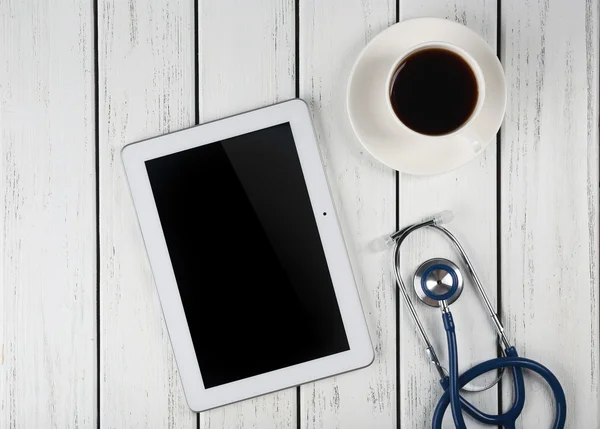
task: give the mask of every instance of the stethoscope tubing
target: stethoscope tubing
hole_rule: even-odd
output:
[[[555,416],[552,429],[563,429],[566,421],[566,399],[563,388],[558,380],[550,370],[538,362],[518,356],[507,356],[491,359],[481,363],[468,370],[457,378],[458,382],[456,384],[459,389],[476,378],[488,372],[505,367],[512,367],[515,387],[515,399],[509,412],[497,415],[490,415],[479,410],[450,388],[445,390],[435,409],[432,422],[432,429],[441,429],[444,415],[447,408],[451,401],[450,395],[454,395],[454,403],[459,402],[462,409],[479,422],[490,425],[500,425],[507,429],[515,429],[516,420],[520,415],[525,399],[524,384],[521,369],[526,369],[535,372],[544,378],[553,392],[555,400]],[[450,384],[452,375],[441,381],[442,386]],[[464,429],[464,419],[461,426],[455,422],[458,429]]]
[[[453,418],[456,428],[466,429],[466,425],[464,419],[461,408],[460,393],[458,362],[458,350],[454,323],[451,312],[446,308],[442,315],[447,337],[449,361],[449,367],[448,386],[446,390],[449,394],[452,413]]]
[[[455,237],[446,229],[441,226],[441,216],[435,216],[430,219],[408,227],[391,235],[390,239],[394,241],[393,260],[394,271],[398,286],[421,336],[427,347],[428,356],[440,375],[440,381],[444,392],[437,405],[432,420],[432,429],[441,429],[445,411],[450,405],[456,429],[467,429],[462,412],[463,410],[472,417],[482,423],[490,425],[500,425],[507,429],[515,429],[516,421],[524,408],[525,390],[522,369],[530,370],[542,376],[551,388],[555,399],[555,417],[552,429],[563,429],[566,421],[566,400],[563,388],[558,380],[550,370],[538,362],[518,356],[516,349],[508,341],[505,335],[503,326],[498,318],[464,249]],[[409,296],[400,273],[400,245],[409,234],[423,227],[431,227],[440,231],[453,242],[468,268],[475,285],[487,308],[504,348],[506,356],[491,359],[474,366],[460,376],[458,369],[458,350],[454,322],[446,300],[442,302],[442,316],[447,338],[449,365],[448,375],[445,374]],[[461,388],[482,374],[502,368],[512,368],[514,391],[514,399],[510,410],[502,414],[492,415],[479,410],[460,395]]]

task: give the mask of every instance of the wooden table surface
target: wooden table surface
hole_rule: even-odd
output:
[[[600,428],[599,355],[599,147],[598,142],[599,0],[217,0],[0,0],[0,428],[289,428],[358,429],[427,428],[441,390],[412,323],[397,295],[386,254],[368,250],[373,238],[446,207],[455,211],[456,220],[449,226],[465,244],[520,354],[544,362],[561,379],[568,399],[568,428]],[[308,101],[376,352],[374,364],[361,370],[194,415],[187,407],[118,152],[125,144],[295,97]],[[466,25],[484,37],[498,53],[508,78],[507,116],[497,140],[477,160],[454,172],[431,177],[415,177],[396,173],[368,155],[352,133],[345,109],[345,92],[350,69],[361,49],[380,31],[400,20],[423,16],[443,17]],[[498,353],[493,332],[473,290],[468,288],[454,308],[463,370]],[[519,428],[549,428],[553,406],[550,392],[536,376],[527,376],[527,405]],[[427,257],[450,255],[449,246],[430,233],[412,238],[403,259],[411,271]],[[471,399],[490,413],[508,405],[512,395],[509,381]],[[418,306],[439,350],[446,347],[438,312]]]

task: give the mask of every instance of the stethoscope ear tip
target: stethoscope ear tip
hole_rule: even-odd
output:
[[[379,237],[371,241],[368,245],[369,250],[373,252],[380,252],[391,248],[406,229],[403,229],[394,233]],[[437,226],[449,223],[454,219],[454,215],[452,211],[448,210],[444,210],[423,220],[422,223],[427,223],[431,222]]]
[[[449,223],[454,219],[454,215],[452,211],[450,210],[444,210],[434,215],[430,218],[432,222],[436,225],[440,225]]]
[[[393,246],[395,242],[395,240],[391,234],[386,234],[385,236],[379,237],[371,241],[368,245],[370,251],[378,253],[387,250]]]

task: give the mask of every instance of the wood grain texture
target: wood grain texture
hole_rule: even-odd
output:
[[[96,404],[95,221],[93,45],[93,24],[91,3],[65,0],[51,1],[0,1],[0,325],[0,428],[72,428],[95,427]]]
[[[399,182],[399,224],[403,226],[445,209],[453,210],[456,219],[447,227],[459,238],[469,254],[491,300],[495,305],[497,288],[496,191],[496,143],[492,142],[478,158],[454,172],[428,177],[401,175]],[[416,333],[414,324],[402,302],[400,325],[400,410],[402,427],[427,428],[431,426],[431,416],[441,394],[437,374],[428,361],[422,342]],[[456,324],[459,352],[459,364],[461,372],[486,359],[496,356],[495,334],[479,297],[468,278],[461,299],[451,306]],[[497,5],[495,0],[400,0],[400,20],[424,16],[440,17],[461,23],[479,34],[495,49],[496,45]],[[410,288],[415,269],[427,259],[442,256],[456,262],[460,260],[449,242],[433,231],[421,231],[406,241],[403,254],[403,274]],[[443,363],[447,362],[445,334],[439,311],[432,310],[417,301],[418,310]],[[486,392],[467,396],[475,405],[488,412],[497,412],[497,389],[493,388]],[[449,409],[445,421],[445,426],[453,427]],[[471,420],[467,420],[468,427],[484,427]],[[482,385],[493,377],[477,380],[477,385]]]
[[[373,240],[395,229],[395,173],[372,158],[362,147],[352,132],[345,106],[347,83],[352,66],[361,49],[377,34],[395,21],[395,1],[377,1],[339,0],[323,1],[301,0],[299,18],[300,27],[299,66],[300,96],[310,104],[317,137],[333,195],[376,354],[374,363],[368,368],[301,386],[301,428],[342,428],[346,429],[371,428],[383,429],[396,427],[396,294],[386,252],[376,253],[369,246]]]
[[[295,69],[294,0],[199,0],[198,9],[199,85],[199,103],[200,121],[205,122],[293,98],[295,94]],[[286,390],[202,413],[200,426],[204,429],[254,428],[259,429],[280,428],[296,428],[296,388]]]
[[[194,4],[188,0],[160,2],[148,0],[99,0],[98,9],[99,44],[100,224],[100,346],[100,420],[102,428],[196,428],[196,415],[190,411],[186,403],[147,258],[121,163],[120,150],[125,144],[190,126],[194,120],[195,105],[194,30]]]
[[[509,335],[522,355],[542,362],[555,372],[564,387],[568,403],[567,428],[596,428],[600,426],[598,374],[599,366],[598,343],[598,165],[598,0],[575,0],[568,2],[553,0],[528,1],[502,0],[502,55],[508,79],[508,111],[502,135],[501,166],[502,218],[502,306]],[[538,377],[527,376],[527,403],[520,425],[524,427],[550,427],[553,405],[549,391]],[[508,387],[503,396],[507,404],[511,396]]]

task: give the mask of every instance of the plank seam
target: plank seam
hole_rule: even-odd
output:
[[[200,120],[199,116],[200,112],[199,104],[200,100],[199,93],[200,89],[199,80],[199,45],[198,41],[199,33],[199,23],[198,17],[199,7],[198,0],[194,0],[194,6],[193,4],[194,12],[194,41],[193,39],[195,56],[194,61],[194,75],[195,107],[195,115],[194,124],[199,126]]]
[[[498,131],[496,138],[496,172],[497,176],[496,183],[496,215],[497,225],[496,234],[497,270],[497,289],[496,287],[497,303],[496,310],[499,318],[502,320],[502,282],[501,253],[502,249],[501,242],[502,233],[501,226],[501,176],[501,140],[502,126]],[[497,0],[497,14],[496,45],[497,55],[502,64],[501,44],[502,22],[501,10],[502,4],[501,0]],[[497,405],[498,413],[501,413],[503,409],[503,380],[501,378],[498,384],[497,393]],[[497,356],[502,356],[501,344],[498,341],[497,346]],[[503,428],[499,424],[498,429]]]
[[[294,0],[294,21],[295,29],[294,27],[295,46],[294,59],[295,63],[294,65],[295,77],[294,75],[295,83],[295,97],[298,98],[300,97],[300,56],[300,37],[299,33],[300,29],[300,0]],[[296,386],[296,429],[301,429],[301,422],[302,418],[301,411],[301,386]]]
[[[396,284],[395,280],[393,280],[395,286],[396,312],[396,411],[397,429],[401,429],[401,377],[400,346],[400,298],[399,290]],[[395,208],[395,220],[396,218],[395,230],[400,230],[400,209],[399,186],[400,174],[397,170],[395,173],[395,197],[396,201]],[[396,23],[400,22],[400,0],[396,0],[395,4],[396,8],[396,15],[395,17]]]
[[[299,8],[300,4],[300,0],[295,0],[295,12],[294,10],[295,18],[295,27],[294,31],[295,35],[295,94],[296,98],[300,98],[300,81],[299,77],[300,73],[299,66],[300,68],[300,39],[299,35],[300,27],[300,13]]]
[[[397,403],[396,412],[397,428],[401,429],[401,378],[400,370],[401,366],[400,357],[400,299],[401,299],[397,285],[395,280],[393,280],[395,288],[396,310],[396,405]],[[396,214],[396,222],[395,229],[400,230],[399,221],[399,179],[400,173],[396,170],[395,177],[395,186],[396,204],[395,208]]]
[[[101,429],[101,397],[100,393],[101,373],[101,350],[100,307],[100,163],[99,156],[100,152],[99,109],[99,57],[98,53],[99,49],[98,22],[98,0],[93,0],[92,4],[93,22],[93,62],[94,76],[93,80],[94,84],[94,119],[95,125],[94,129],[95,149],[95,211],[96,223],[95,228],[96,250],[96,396],[96,425],[97,429]]]
[[[595,101],[595,115],[592,116],[594,120],[598,121],[598,113],[600,109],[600,101],[597,97]],[[596,66],[600,71],[600,57],[597,45],[594,54],[598,55],[596,62]],[[598,96],[599,73],[596,74],[596,96]],[[599,152],[600,152],[600,136],[596,134],[596,144]],[[600,15],[600,1],[596,5],[596,16]],[[596,181],[600,175],[600,160],[599,158],[597,168],[598,176],[596,176]],[[600,311],[597,316],[598,330],[600,333]],[[596,130],[594,131],[597,133],[600,131],[600,123],[596,123],[595,126]],[[597,183],[598,187],[596,190],[596,197],[598,198],[600,187],[600,183]],[[598,308],[600,301],[598,297],[596,297],[596,308]],[[598,221],[600,224],[600,211],[596,215]],[[600,266],[600,251],[597,260]],[[600,233],[598,233],[597,238],[600,242]],[[598,370],[598,365],[595,365],[595,369]],[[596,37],[598,37],[598,31],[596,31]],[[594,127],[594,123],[591,123],[592,127]],[[591,285],[593,290],[595,285]],[[598,387],[596,387],[596,392],[598,392]],[[593,32],[593,29],[589,30]],[[597,336],[595,340],[598,340]]]
[[[199,43],[198,39],[199,35],[199,21],[198,17],[199,7],[198,0],[194,0],[193,4],[194,26],[193,40],[194,48],[194,101],[195,99],[194,108],[194,124],[199,126],[200,120],[200,110],[199,105],[200,101],[199,90],[200,92],[199,77]],[[200,429],[201,425],[200,413],[196,413],[196,428]]]

